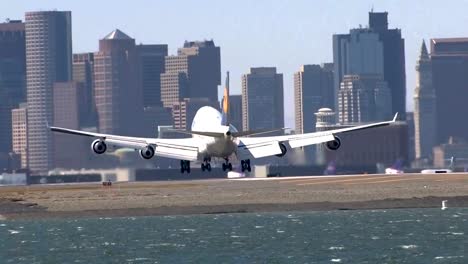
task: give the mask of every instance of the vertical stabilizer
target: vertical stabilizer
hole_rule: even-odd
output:
[[[223,125],[228,126],[230,125],[229,120],[229,70],[227,73],[225,86],[224,91],[224,93],[222,103],[222,109]]]

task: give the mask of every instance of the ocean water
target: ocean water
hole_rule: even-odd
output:
[[[68,219],[19,221],[0,221],[0,263],[268,263],[468,263],[468,208],[450,208],[446,210],[434,209],[375,210],[315,212],[203,215],[153,217],[101,218],[72,220]]]

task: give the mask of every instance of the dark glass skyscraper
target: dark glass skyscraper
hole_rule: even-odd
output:
[[[157,44],[145,45],[141,44],[136,46],[138,57],[139,72],[141,81],[143,97],[143,105],[146,107],[157,106],[161,106],[161,80],[160,75],[165,72],[165,58],[168,54],[168,46],[164,44]]]
[[[242,98],[243,130],[245,131],[259,129],[276,129],[284,127],[284,112],[283,79],[283,74],[277,72],[275,67],[259,67],[257,68],[250,68],[250,73],[242,75]]]
[[[19,103],[25,101],[26,85],[26,81],[25,36],[25,25],[20,21],[16,20],[12,20],[5,23],[0,23],[0,152],[6,153],[12,151],[12,143],[11,110],[18,107]]]
[[[214,42],[212,40],[208,41],[185,41],[183,48],[178,48],[178,56],[167,56],[165,63],[165,72],[161,76],[161,99],[165,107],[172,107],[172,105],[177,103],[184,98],[208,98],[214,102],[218,102],[218,96],[217,92],[218,87],[221,83],[221,74],[220,47],[215,46]]]
[[[333,46],[335,98],[336,98],[344,75],[371,74],[382,74],[384,79],[388,84],[392,98],[392,113],[399,112],[402,119],[405,120],[406,106],[406,82],[405,67],[404,40],[401,36],[401,29],[388,29],[388,12],[379,13],[369,12],[369,28],[364,28],[352,29],[349,34],[338,34],[333,36]],[[337,102],[334,103],[336,109]]]
[[[466,116],[468,112],[468,38],[445,38],[443,39],[432,39],[431,43],[432,83],[435,92],[436,110],[437,144],[446,143],[451,136],[461,138],[468,139],[468,124]]]

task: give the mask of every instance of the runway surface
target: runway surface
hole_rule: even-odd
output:
[[[16,187],[0,187],[0,215],[11,216],[77,215],[145,215],[238,212],[306,210],[362,209],[385,208],[439,207],[442,200],[448,199],[449,206],[468,207],[468,174],[459,173],[449,174],[407,174],[385,175],[356,175],[334,176],[223,179],[117,183],[110,188],[103,187],[99,184],[39,185]]]

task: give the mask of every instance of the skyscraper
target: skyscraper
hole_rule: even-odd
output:
[[[4,23],[0,23],[0,106],[0,153],[9,153],[12,149],[11,109],[18,107],[19,103],[25,101],[26,87],[26,70],[25,47],[25,25],[19,20],[11,20]]]
[[[21,168],[24,169],[28,168],[27,159],[27,154],[28,150],[27,145],[27,103],[21,103],[18,108],[12,109],[11,113],[12,117],[12,125],[11,123],[12,131],[12,148],[13,152],[20,155],[21,159]]]
[[[27,12],[25,16],[26,48],[26,69],[27,91],[28,115],[28,163],[31,170],[37,172],[45,172],[53,167],[53,146],[50,133],[45,124],[47,121],[50,125],[53,121],[53,86],[54,82],[62,82],[70,81],[72,76],[72,48],[71,25],[71,12],[67,11],[40,11],[38,12]]]
[[[436,144],[436,101],[435,92],[432,85],[432,66],[424,40],[421,47],[420,55],[416,67],[417,76],[416,83],[416,87],[414,93],[414,117],[415,139],[415,159],[426,158],[432,158],[433,148]]]
[[[391,110],[391,95],[386,82],[383,79],[382,75],[345,75],[342,80],[340,89],[338,95],[338,101],[339,121],[341,124],[345,124],[367,122],[390,119],[392,115]]]
[[[54,113],[54,126],[63,127],[71,129],[80,129],[80,109],[87,99],[85,96],[86,92],[86,88],[85,84],[81,82],[70,81],[68,82],[58,82],[54,83],[53,97]],[[89,152],[89,143],[85,144],[87,138],[79,137],[74,137],[65,134],[55,133],[53,135],[54,149],[54,166],[61,168],[82,168]]]
[[[278,129],[284,127],[284,108],[283,85],[283,75],[276,72],[276,67],[260,67],[256,68],[250,68],[250,73],[242,75],[242,102],[243,124],[243,130],[245,131],[259,129]]]
[[[140,119],[135,117],[142,116],[143,108],[143,104],[141,86],[138,77],[137,55],[135,45],[135,40],[131,38],[120,30],[116,29],[99,41],[99,52],[95,53],[94,60],[95,99],[99,122],[99,132],[104,133],[138,136],[141,131]]]
[[[139,74],[139,78],[141,79],[143,98],[143,104],[145,107],[156,106],[161,106],[161,80],[160,75],[165,72],[165,58],[168,54],[168,46],[164,44],[165,45],[156,45],[158,44],[146,45],[141,44],[136,46],[138,59],[138,64],[140,68]]]
[[[315,131],[316,118],[315,113],[321,108],[326,107],[330,108],[334,107],[333,74],[333,65],[328,63],[322,66],[318,65],[305,65],[301,66],[300,70],[294,74],[294,83],[295,129],[296,133],[306,133]]]
[[[218,100],[217,88],[221,83],[220,48],[216,46],[212,40],[208,41],[185,41],[183,48],[178,48],[178,55],[174,56],[167,56],[165,63],[165,73],[161,74],[161,99],[165,107],[170,107],[184,98],[208,98],[214,102]]]
[[[73,81],[83,84],[83,88],[82,92],[83,100],[81,100],[79,108],[79,118],[80,116],[79,125],[81,127],[96,127],[98,123],[94,97],[94,53],[79,53],[77,54],[73,54]]]
[[[401,29],[388,29],[388,12],[379,13],[369,12],[369,28],[365,28],[351,29],[349,34],[338,34],[333,36],[334,79],[335,85],[335,94],[337,97],[344,75],[369,74],[381,74],[387,83],[390,90],[392,99],[391,103],[392,107],[392,113],[399,112],[402,118],[405,118],[406,109],[405,105],[406,97],[405,54],[404,56],[404,40],[401,36]]]
[[[238,131],[242,131],[242,102],[242,95],[230,95],[229,98],[229,118],[230,124],[232,124]]]
[[[468,139],[468,122],[466,122],[466,115],[468,112],[468,94],[467,90],[468,76],[468,38],[448,38],[440,39],[431,39],[431,54],[433,87],[435,92],[436,104],[437,144],[446,143],[451,137]]]
[[[219,109],[219,105],[218,105],[217,101],[213,101],[208,98],[204,97],[202,98],[186,98],[174,104],[172,109],[173,119],[173,125],[175,129],[191,130],[192,123],[196,113],[201,107],[206,106],[211,106],[215,108],[215,109]]]

